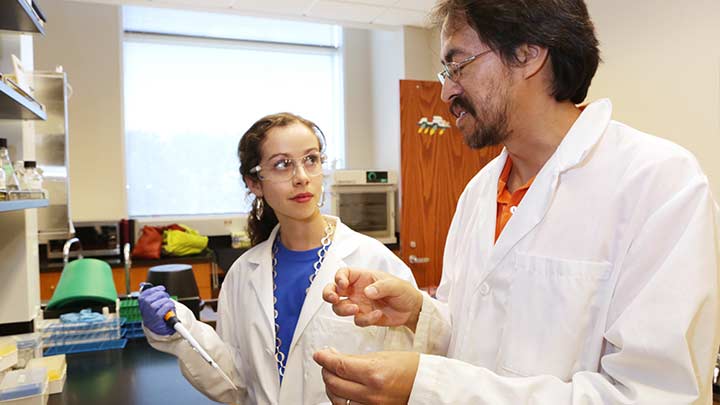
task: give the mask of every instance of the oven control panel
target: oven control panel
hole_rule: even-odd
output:
[[[337,186],[342,185],[390,185],[397,184],[397,175],[394,171],[382,170],[342,169],[344,170],[336,170],[332,172],[332,183]]]

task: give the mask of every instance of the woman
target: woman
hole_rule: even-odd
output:
[[[241,139],[238,152],[243,179],[255,198],[248,220],[248,229],[253,246],[234,263],[225,279],[219,296],[217,332],[207,325],[196,320],[187,308],[171,300],[161,286],[144,291],[140,296],[139,303],[149,342],[155,348],[175,355],[179,358],[182,371],[191,384],[214,400],[227,403],[282,404],[315,404],[327,401],[320,367],[311,359],[314,352],[329,345],[343,352],[357,353],[410,347],[410,333],[407,329],[378,327],[358,328],[351,319],[337,317],[322,299],[322,288],[334,279],[335,272],[342,267],[378,268],[414,283],[411,271],[391,252],[376,240],[353,231],[334,217],[322,215],[319,208],[324,202],[322,167],[325,143],[324,135],[314,123],[288,112],[264,117],[251,126]],[[173,307],[181,321],[234,381],[237,391],[195,352],[161,319]]]

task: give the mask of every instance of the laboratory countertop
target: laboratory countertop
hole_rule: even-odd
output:
[[[191,404],[195,405],[218,404],[206,397],[189,384],[181,374],[176,358],[168,354],[160,352],[150,347],[145,339],[129,341],[125,349],[71,354],[67,355],[67,380],[62,393],[50,395],[48,405],[85,405],[89,404],[126,405]]]
[[[158,351],[149,346],[145,339],[130,340],[124,349],[72,354],[67,355],[67,380],[62,393],[49,396],[48,405],[85,405],[89,404],[118,405],[176,405],[190,404],[194,405],[219,404],[207,398],[188,383],[182,375],[175,357]],[[715,392],[713,405],[720,405],[720,395]]]

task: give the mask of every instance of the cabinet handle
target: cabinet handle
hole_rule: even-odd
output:
[[[414,255],[410,255],[409,258],[409,262],[412,264],[418,264],[431,262],[429,257],[418,257]]]

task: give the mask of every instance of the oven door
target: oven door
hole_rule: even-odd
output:
[[[388,244],[396,243],[395,228],[395,187],[391,185],[369,185],[342,186],[337,185],[333,186],[331,194],[331,214],[339,217],[342,222],[354,230],[377,239],[383,243]]]

